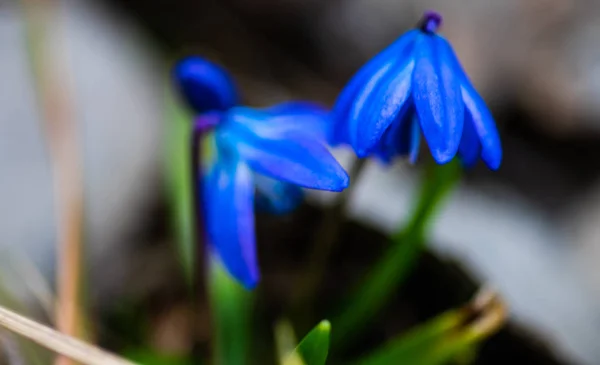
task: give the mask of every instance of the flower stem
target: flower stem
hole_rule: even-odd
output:
[[[356,182],[364,169],[367,159],[357,159],[349,172],[350,179],[352,182],[348,188],[336,196],[336,200],[332,206],[325,210],[324,215],[312,241],[312,245],[307,266],[304,270],[297,286],[296,297],[293,302],[295,307],[294,312],[298,314],[303,312],[306,317],[300,323],[313,323],[314,321],[309,320],[311,315],[307,310],[312,302],[319,289],[319,285],[326,272],[327,262],[336,245],[339,240],[340,231],[345,221],[345,215],[348,203],[356,186]]]
[[[253,292],[246,289],[229,274],[221,262],[210,251],[206,263],[208,267],[207,276],[212,328],[212,363],[216,365],[244,365],[252,363],[251,347],[252,343],[252,313],[254,302]]]
[[[196,281],[195,285],[201,285],[203,282],[203,271],[199,268],[204,262],[204,235],[203,212],[201,204],[201,193],[203,189],[202,183],[203,183],[201,167],[201,146],[202,130],[198,123],[194,123],[191,139],[191,182],[194,216],[195,237],[194,241],[196,242],[195,249],[195,270],[194,270]]]
[[[190,177],[191,181],[194,229],[193,236],[193,246],[192,251],[194,255],[192,271],[192,295],[195,310],[199,310],[206,307],[205,267],[205,246],[204,213],[201,202],[203,189],[202,164],[202,138],[205,130],[199,120],[195,120],[191,134],[190,153],[191,173]],[[195,335],[198,336],[205,327],[206,323],[200,323],[202,316],[198,315],[195,322]]]

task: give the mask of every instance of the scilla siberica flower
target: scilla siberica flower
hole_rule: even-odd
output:
[[[203,193],[203,211],[206,232],[209,243],[232,276],[249,288],[255,287],[259,277],[255,246],[254,215],[255,187],[259,194],[257,203],[271,211],[284,212],[293,208],[301,198],[300,187],[332,191],[340,191],[347,187],[349,180],[348,175],[330,153],[325,144],[327,113],[319,107],[309,103],[297,102],[286,103],[262,110],[238,106],[238,95],[233,81],[225,71],[213,63],[198,57],[188,57],[175,66],[175,80],[184,98],[197,114],[195,128],[204,134],[201,160],[203,175],[200,183]]]
[[[359,157],[374,154],[388,163],[395,156],[409,156],[412,163],[416,160],[422,133],[436,162],[443,164],[453,159],[457,153],[466,166],[473,165],[480,156],[490,169],[499,169],[502,157],[502,150],[498,133],[492,115],[466,75],[448,41],[436,33],[442,22],[441,16],[433,12],[426,12],[419,28],[406,33],[359,70],[338,97],[333,112],[334,123],[330,139],[333,144],[346,143],[351,145]]]

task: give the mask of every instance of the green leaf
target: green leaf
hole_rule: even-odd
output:
[[[144,365],[192,365],[193,363],[191,360],[184,357],[173,355],[167,355],[159,353],[151,349],[141,348],[143,349],[136,349],[130,350],[125,352],[125,356],[130,360],[137,364]]]
[[[405,335],[393,339],[379,349],[351,365],[376,365],[399,364],[422,365],[439,365],[446,364],[452,361],[472,359],[476,350],[481,341],[493,334],[502,326],[506,318],[506,308],[496,295],[488,292],[482,292],[469,304],[461,308],[449,311],[414,329]]]
[[[166,179],[167,195],[170,203],[172,226],[176,234],[177,249],[179,258],[187,283],[191,286],[193,273],[194,255],[194,244],[193,208],[192,201],[189,143],[191,136],[192,119],[184,109],[179,106],[171,92],[167,90],[166,95],[166,118],[167,122],[164,166]]]
[[[427,356],[436,345],[436,342],[441,339],[443,335],[453,328],[459,325],[461,317],[456,312],[449,312],[415,329],[409,333],[392,340],[380,349],[353,364],[356,365],[371,365],[396,364],[404,364],[417,365],[423,363],[423,358]]]
[[[277,353],[279,359],[279,363],[284,364],[289,355],[293,353],[298,343],[295,334],[294,329],[290,321],[286,319],[284,319],[277,322],[274,329],[275,342]],[[303,361],[299,358],[300,362]]]
[[[354,337],[360,334],[360,330],[369,322],[386,303],[388,299],[402,284],[410,272],[423,249],[426,232],[437,210],[459,179],[460,169],[458,162],[454,161],[446,165],[432,165],[425,177],[414,212],[406,226],[392,237],[392,244],[368,274],[362,283],[345,303],[350,303],[332,321],[336,328],[336,335],[332,338],[333,346],[341,347],[346,344]]]
[[[308,333],[292,353],[287,358],[283,363],[283,365],[324,365],[328,355],[330,338],[331,326],[330,321],[324,320],[319,323],[315,328]]]
[[[253,302],[253,293],[247,290],[228,274],[220,262],[215,257],[210,257],[209,292],[214,324],[214,365],[242,365],[251,363],[250,349],[251,339],[251,317]]]

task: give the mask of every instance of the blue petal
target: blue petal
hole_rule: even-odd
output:
[[[433,157],[439,163],[447,163],[456,155],[461,137],[464,120],[464,107],[459,80],[454,74],[456,70],[451,65],[440,48],[439,36],[422,34],[417,40],[415,51],[416,66],[413,76],[413,96],[417,113],[419,117],[423,133],[429,145]]]
[[[331,154],[323,143],[307,135],[284,129],[278,129],[279,123],[271,123],[268,117],[261,123],[253,119],[260,117],[260,115],[244,113],[244,115],[232,116],[225,124],[221,125],[218,140],[219,144],[237,152],[242,159],[256,172],[281,180],[308,188],[335,191],[340,191],[348,186],[349,178],[347,174]]]
[[[259,280],[259,273],[256,255],[255,240],[254,214],[253,210],[254,188],[252,177],[252,173],[247,166],[237,159],[219,158],[204,182],[204,192],[206,228],[206,232],[210,243],[231,275],[248,288],[253,288]]]
[[[463,86],[462,92],[465,105],[471,116],[472,122],[479,139],[481,146],[481,157],[489,168],[496,171],[500,166],[502,159],[502,149],[499,135],[492,115],[482,99],[473,87]]]
[[[306,107],[308,103],[304,104],[304,108],[298,108],[300,105],[294,105],[294,109],[289,108],[290,104],[298,104],[296,103],[286,103],[262,110],[245,107],[234,107],[229,111],[227,119],[230,124],[239,125],[251,131],[258,136],[265,139],[285,139],[289,135],[301,135],[307,138],[311,138],[325,143],[325,133],[326,125],[329,121],[329,115],[323,108],[310,108]]]
[[[481,157],[489,168],[496,171],[500,166],[502,159],[502,149],[499,135],[492,115],[482,99],[474,88],[463,86],[462,92],[465,105],[470,115],[481,145]]]
[[[407,155],[409,153],[411,142],[411,131],[412,121],[415,114],[414,108],[407,102],[408,107],[402,110],[395,121],[388,127],[382,136],[375,152],[385,162],[389,163],[394,157]]]
[[[174,80],[180,92],[185,100],[196,113],[203,113],[208,111],[217,110],[222,111],[228,109],[238,103],[238,94],[234,83],[230,76],[224,69],[213,63],[200,57],[194,56],[190,56],[179,62],[175,67],[173,73]]]
[[[294,210],[303,200],[303,193],[302,189],[295,185],[277,180],[259,174],[255,174],[255,182],[257,189],[258,195],[256,200],[258,208],[273,214],[285,214]]]
[[[463,130],[463,134],[461,140],[459,148],[459,155],[461,158],[462,162],[466,167],[470,167],[474,166],[478,159],[481,149],[481,145],[476,131],[474,127],[473,120],[470,113],[466,110],[465,117],[465,121]]]
[[[294,132],[304,134],[325,142],[327,138],[327,130],[331,122],[329,110],[323,106],[317,103],[302,101],[295,101],[278,104],[264,110],[270,114],[270,122],[282,124],[278,128],[279,131]]]
[[[328,112],[327,108],[320,104],[312,102],[306,101],[291,101],[278,104],[264,109],[265,111],[270,113],[274,115],[285,116],[294,116],[298,117],[307,116],[325,116]]]
[[[499,168],[502,158],[502,150],[500,138],[495,122],[491,113],[485,103],[468,78],[450,45],[442,38],[440,38],[441,48],[446,53],[446,57],[450,62],[461,82],[461,91],[465,106],[470,115],[481,144],[481,152],[482,158],[489,168],[495,170]]]
[[[418,156],[420,148],[421,135],[421,131],[419,121],[415,113],[411,122],[410,141],[409,162],[412,164],[416,163]]]
[[[350,136],[349,131],[351,119],[356,120],[369,94],[386,73],[396,63],[398,59],[402,59],[406,54],[405,48],[410,44],[419,32],[417,31],[410,31],[401,37],[373,58],[356,73],[342,91],[335,104],[332,114],[333,119],[332,128],[330,135],[330,143],[334,144],[346,143],[350,143]]]
[[[364,108],[365,112],[353,130],[355,133],[351,135],[351,141],[356,153],[360,157],[365,157],[380,139],[388,126],[407,110],[409,106],[407,102],[410,96],[410,87],[413,69],[414,69],[414,60],[409,57],[403,62],[399,62],[374,91],[370,95]]]

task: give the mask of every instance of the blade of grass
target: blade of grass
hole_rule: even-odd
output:
[[[444,364],[461,357],[468,356],[473,356],[473,352],[477,350],[478,346],[481,342],[495,333],[503,326],[507,318],[507,308],[505,304],[494,292],[487,290],[482,290],[470,304],[462,309],[468,313],[468,317],[456,333],[452,333],[449,338],[442,342],[426,359],[425,365],[430,365]]]
[[[193,279],[194,257],[194,244],[193,207],[191,185],[191,172],[189,164],[190,159],[188,142],[191,138],[191,118],[183,108],[179,108],[172,93],[167,90],[166,95],[167,142],[164,161],[167,191],[170,203],[172,223],[173,228],[176,235],[177,251],[185,279],[191,290]]]
[[[285,365],[325,365],[328,356],[330,339],[331,325],[329,321],[323,320],[309,332],[297,346],[293,350],[288,352],[280,351],[280,364]],[[280,339],[283,336],[290,337],[289,331],[293,339],[293,331],[290,324],[287,329],[285,324],[278,326],[279,331],[275,332],[279,342],[287,342]]]
[[[460,174],[458,162],[454,161],[446,165],[432,165],[425,177],[414,212],[405,228],[392,236],[392,243],[379,261],[375,264],[362,283],[345,303],[349,303],[332,322],[336,328],[336,334],[332,339],[334,347],[340,347],[348,343],[351,339],[359,334],[362,328],[385,304],[390,295],[401,285],[413,267],[422,251],[427,230],[433,219],[436,211],[458,181]]]
[[[289,320],[284,319],[277,322],[274,329],[275,341],[279,363],[283,365],[285,361],[294,350],[297,345],[297,342],[294,330],[292,324]],[[300,360],[300,364],[302,363],[301,359],[297,359]]]
[[[436,318],[404,335],[392,340],[373,353],[355,362],[355,365],[374,365],[398,363],[416,365],[418,360],[422,357],[435,346],[437,341],[444,335],[460,325],[463,319],[462,312],[451,311]]]
[[[398,337],[366,357],[356,361],[353,365],[376,365],[399,364],[424,365],[442,365],[458,359],[462,356],[473,352],[482,341],[499,330],[506,320],[506,308],[503,302],[492,292],[483,289],[469,304],[461,308],[449,311],[416,328],[405,335]]]
[[[193,361],[187,358],[183,358],[178,356],[172,356],[158,353],[152,349],[142,348],[140,349],[130,350],[126,352],[128,358],[135,361],[140,364],[149,365],[194,365]]]
[[[298,353],[306,365],[324,365],[327,359],[329,348],[331,328],[330,321],[324,320],[319,323],[313,330],[308,333],[296,348],[295,353]]]

